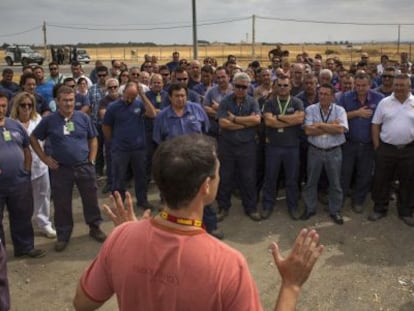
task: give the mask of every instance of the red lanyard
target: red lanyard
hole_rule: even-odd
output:
[[[193,219],[176,217],[176,216],[166,213],[168,212],[162,211],[159,214],[161,218],[170,222],[182,225],[199,227],[205,229],[205,227],[202,221],[203,220],[197,220]]]

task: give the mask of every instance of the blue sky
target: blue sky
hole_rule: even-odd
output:
[[[397,41],[397,26],[368,26],[287,22],[263,19],[262,17],[270,18],[360,23],[375,23],[408,24],[413,22],[414,1],[400,0],[393,1],[377,0],[344,0],[340,1],[330,0],[241,0],[197,0],[197,16],[199,24],[219,23],[215,25],[199,25],[198,30],[198,39],[210,41],[231,42],[250,41],[252,33],[252,22],[250,17],[254,14],[258,16],[256,23],[256,42],[302,43],[307,42],[341,41],[347,40],[352,42],[365,41]],[[160,1],[124,0],[120,1],[108,0],[38,0],[34,1],[10,0],[1,0],[0,5],[0,43],[39,44],[43,43],[43,35],[40,26],[46,20],[48,43],[53,44],[87,42],[154,42],[158,44],[192,44],[191,17],[191,0]],[[401,41],[414,41],[414,25],[402,25],[401,30]],[[163,28],[152,30],[148,28]]]

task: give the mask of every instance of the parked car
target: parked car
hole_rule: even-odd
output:
[[[91,60],[90,56],[88,55],[86,50],[82,49],[77,49],[77,59],[80,63],[81,62],[88,64]]]
[[[36,63],[42,65],[44,61],[44,57],[30,47],[21,45],[11,45],[6,48],[5,59],[8,66],[12,66],[15,63],[20,63],[24,66],[28,65],[31,63]]]

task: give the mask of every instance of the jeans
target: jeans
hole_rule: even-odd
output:
[[[310,145],[308,150],[307,173],[307,182],[304,191],[304,200],[306,207],[306,211],[308,214],[316,212],[317,204],[318,201],[317,196],[318,181],[323,168],[325,169],[329,183],[329,188],[328,205],[330,214],[333,215],[340,211],[342,204],[342,198],[343,194],[340,181],[342,161],[342,151],[340,147],[327,151],[320,150]]]

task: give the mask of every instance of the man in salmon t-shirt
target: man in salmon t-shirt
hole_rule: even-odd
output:
[[[143,310],[147,311],[178,310],[215,310],[262,310],[257,289],[248,268],[246,261],[239,252],[209,235],[203,230],[202,223],[203,207],[214,200],[219,182],[219,162],[216,155],[215,146],[211,139],[202,135],[184,135],[167,141],[161,144],[154,155],[153,164],[154,178],[165,200],[167,206],[161,213],[153,218],[133,222],[129,221],[117,227],[108,238],[94,261],[82,275],[74,302],[76,310],[96,310],[115,293],[120,310]],[[275,261],[283,280],[275,310],[294,310],[301,287],[308,277],[323,248],[319,243],[319,237],[314,230],[310,231],[303,229],[298,237],[291,254],[285,259],[281,257],[277,244],[273,243],[271,247]],[[111,215],[115,223],[122,223],[124,218],[130,220],[134,219],[131,196],[127,194],[127,210],[124,209],[120,196],[116,193],[115,198],[117,216]]]

